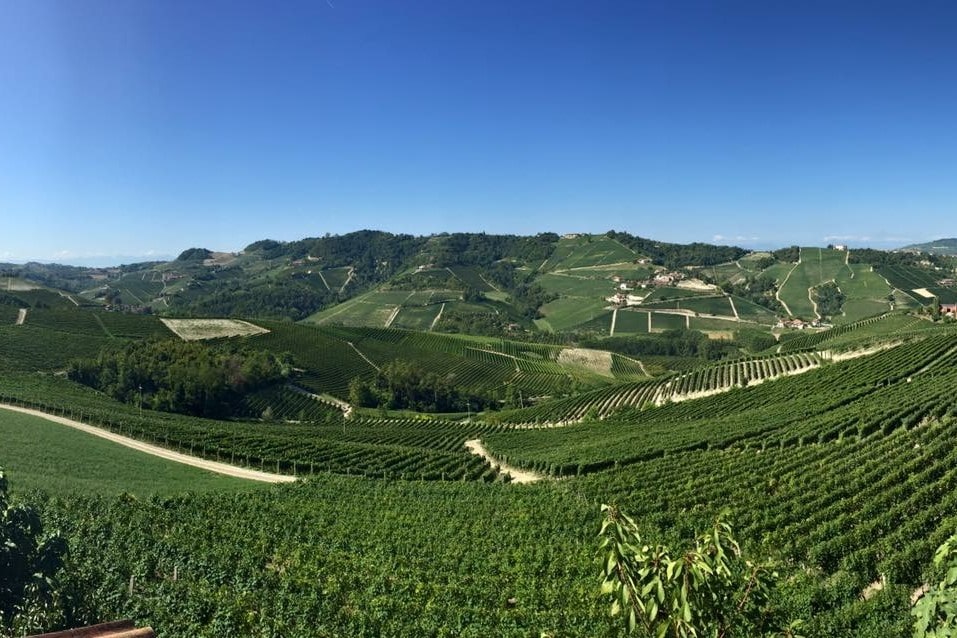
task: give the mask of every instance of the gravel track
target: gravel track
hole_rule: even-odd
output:
[[[4,404],[0,404],[0,408],[35,416],[85,432],[114,442],[129,448],[172,461],[232,477],[271,483],[284,483],[296,481],[296,477],[271,473],[239,467],[224,463],[212,461],[181,453],[110,432],[75,420],[53,415],[37,410]]]

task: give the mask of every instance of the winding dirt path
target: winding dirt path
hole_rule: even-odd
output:
[[[442,303],[442,304],[438,313],[434,318],[430,325],[429,332],[433,331],[438,323],[444,311],[446,303]]]
[[[15,325],[24,325],[27,315],[27,308],[20,308],[18,311],[18,316],[16,320]]]
[[[775,293],[775,296],[782,305],[785,310],[789,316],[794,316],[790,309],[780,296],[780,291],[783,290],[788,280],[793,272],[801,263],[800,252],[799,254],[799,259],[788,273],[780,285]]]
[[[109,440],[129,448],[168,460],[232,477],[271,483],[285,483],[297,480],[295,476],[275,474],[239,467],[224,463],[212,461],[181,453],[110,432],[75,420],[53,415],[37,410],[4,404],[0,404],[0,408],[39,417],[63,425]]]
[[[465,446],[471,453],[482,457],[488,461],[492,466],[497,466],[501,472],[509,474],[512,479],[512,483],[521,484],[533,483],[545,479],[543,475],[533,472],[517,468],[500,462],[493,457],[482,444],[480,439],[473,439],[465,442]]]

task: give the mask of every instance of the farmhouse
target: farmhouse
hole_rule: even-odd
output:
[[[949,303],[945,304],[940,304],[940,310],[941,314],[945,314],[955,316],[957,316],[957,303]]]
[[[795,319],[785,320],[781,320],[774,326],[777,328],[788,328],[802,330],[811,326],[811,325],[801,319],[797,318]]]

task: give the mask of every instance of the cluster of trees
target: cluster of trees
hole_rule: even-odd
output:
[[[782,312],[783,308],[775,295],[777,291],[777,283],[773,278],[762,275],[754,276],[748,275],[744,280],[737,283],[726,281],[721,284],[722,290],[728,294],[744,298],[776,312]]]
[[[800,257],[800,247],[793,244],[792,246],[776,250],[772,252],[772,255],[777,261],[789,263],[795,263],[799,261]]]
[[[939,265],[942,260],[940,256],[930,254],[907,252],[892,252],[867,248],[851,250],[849,257],[849,263],[863,263],[878,266],[896,265],[903,266],[920,266],[919,262],[925,260],[935,265]]]
[[[764,331],[752,328],[735,331],[734,336],[734,342],[739,346],[747,350],[752,353],[760,352],[768,349],[775,345],[777,341],[773,335]]]
[[[473,335],[515,337],[515,332],[509,328],[516,323],[505,312],[472,313],[446,309],[434,327],[436,331],[453,334],[457,333]]]
[[[211,257],[212,253],[208,249],[202,248],[189,248],[180,253],[176,260],[182,262],[190,262],[197,261],[201,262]]]
[[[530,263],[541,262],[549,257],[560,237],[554,233],[541,233],[535,236],[489,235],[482,233],[454,233],[439,235],[434,238],[433,258],[436,265],[441,267],[452,266],[487,266],[503,259],[507,259]]]
[[[356,406],[392,409],[405,409],[423,412],[453,412],[478,411],[497,406],[494,397],[466,391],[456,386],[454,377],[427,371],[414,363],[397,360],[382,367],[374,379],[367,381],[355,377],[349,384],[349,402]]]
[[[712,340],[705,334],[697,330],[674,329],[646,336],[612,337],[586,339],[581,341],[581,346],[608,350],[631,356],[649,355],[658,356],[698,357],[707,360],[718,360],[736,353],[737,349],[732,342],[725,340]]]
[[[692,265],[709,266],[733,261],[747,254],[748,250],[732,246],[721,246],[697,242],[689,244],[674,244],[662,242],[631,235],[627,233],[611,230],[606,233],[607,237],[618,241],[640,254],[649,256],[654,263],[663,265],[669,268],[679,268]]]
[[[834,282],[827,282],[814,288],[813,296],[816,304],[818,314],[822,316],[833,316],[839,314],[842,306],[845,300],[845,296]]]
[[[291,374],[291,355],[278,356],[266,352],[225,345],[211,346],[198,342],[185,342],[174,340],[132,342],[119,349],[105,349],[94,359],[73,360],[67,370],[70,379],[101,391],[119,401],[152,409],[213,418],[233,417],[244,395],[281,382]]]
[[[182,313],[188,316],[209,316],[214,317],[231,316],[254,317],[296,321],[303,319],[326,306],[344,300],[336,291],[329,291],[298,278],[271,278],[250,282],[238,276],[225,281],[219,280],[204,284],[201,293],[175,298],[175,313]]]

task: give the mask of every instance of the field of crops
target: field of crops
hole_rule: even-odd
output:
[[[36,486],[62,496],[74,487],[91,494],[133,493],[138,496],[42,501],[50,517],[78,542],[73,554],[98,602],[96,618],[130,615],[176,636],[207,626],[211,635],[556,635],[619,635],[598,597],[594,555],[600,503],[614,501],[636,515],[649,539],[684,540],[725,507],[747,550],[781,559],[782,605],[805,618],[808,637],[901,637],[909,592],[927,579],[933,548],[957,527],[957,393],[957,327],[897,311],[861,319],[874,293],[891,289],[865,267],[836,264],[826,250],[818,269],[834,268],[845,295],[848,323],[823,332],[786,335],[764,354],[707,363],[697,358],[639,358],[580,350],[556,336],[556,345],[373,327],[260,322],[271,332],[243,338],[250,346],[291,353],[300,371],[292,381],[312,393],[346,398],[351,378],[369,379],[395,359],[407,360],[474,390],[521,390],[522,409],[440,418],[418,415],[387,419],[369,409],[347,419],[328,396],[325,403],[287,384],[246,397],[243,418],[226,422],[139,410],[54,375],[74,356],[93,356],[102,346],[140,338],[173,336],[155,317],[109,313],[59,304],[31,308],[26,325],[0,322],[0,399],[77,419],[185,453],[258,469],[308,477],[307,483],[234,495],[179,495],[179,491],[228,492],[238,487],[129,458],[58,426],[0,416],[0,458],[21,494]],[[728,297],[694,295],[616,312],[616,334],[682,327],[727,331],[753,324],[664,312],[667,308],[732,315]],[[441,305],[432,291],[383,291],[372,295],[403,306],[392,325],[415,320],[422,326]],[[546,476],[535,485],[510,485],[503,474],[463,445],[478,438],[497,459]],[[874,602],[859,600],[865,587],[883,577],[888,584]],[[583,324],[610,332],[612,311],[602,310]],[[769,313],[735,297],[741,318]],[[866,350],[872,353],[841,362],[835,353]],[[140,500],[147,493],[177,496]]]
[[[696,370],[670,381],[635,384],[629,394],[593,392],[583,407],[596,415],[609,414],[608,420],[555,429],[531,429],[488,435],[485,443],[497,457],[522,466],[559,475],[596,471],[616,465],[637,463],[676,451],[740,446],[757,449],[814,442],[821,443],[851,437],[865,437],[878,432],[888,434],[898,426],[914,427],[927,415],[938,417],[956,410],[957,398],[946,388],[957,379],[950,365],[957,361],[957,336],[938,335],[864,358],[821,367],[814,355],[792,355],[762,358]],[[674,401],[737,381],[745,386],[701,401]],[[769,368],[777,374],[809,370],[804,374],[754,385]],[[624,406],[648,409],[615,415]],[[528,415],[544,406],[522,412]]]
[[[891,265],[876,267],[877,273],[888,281],[890,285],[906,292],[916,289],[937,286],[940,278],[932,272],[926,269],[912,266]],[[922,300],[918,295],[917,301]]]
[[[560,239],[552,255],[540,270],[544,272],[631,262],[638,257],[636,253],[614,240],[601,236],[583,236],[578,238],[568,239],[564,238]]]
[[[151,305],[164,289],[164,284],[162,280],[162,273],[154,270],[145,270],[147,271],[129,273],[117,280],[109,282],[109,286],[120,294],[120,302],[126,304],[146,306]]]
[[[887,338],[892,328],[912,339],[892,349],[850,361],[821,365],[811,352],[757,357],[696,368],[681,376],[627,385],[639,408],[628,412],[608,393],[609,418],[560,428],[516,429],[512,426],[442,421],[322,418],[313,423],[219,422],[139,412],[55,377],[4,375],[0,380],[2,399],[35,404],[184,451],[254,467],[314,476],[309,483],[233,496],[182,496],[161,501],[126,499],[46,502],[47,511],[77,544],[72,558],[89,578],[102,616],[136,616],[170,635],[188,634],[198,622],[224,636],[269,630],[288,636],[446,634],[477,636],[619,635],[597,594],[594,558],[599,503],[615,502],[636,516],[646,537],[671,542],[685,539],[725,507],[747,551],[779,557],[783,591],[779,605],[806,619],[805,636],[851,638],[906,635],[907,595],[927,578],[933,548],[957,527],[957,459],[952,443],[957,425],[957,337],[932,327],[914,331],[911,317],[893,315],[831,330],[822,343],[863,331]],[[553,365],[557,347],[381,330],[336,328],[325,331],[296,326],[376,352],[375,343],[464,352],[481,359],[521,357],[526,364]],[[480,438],[497,458],[564,479],[520,487],[503,484],[494,470],[461,447],[470,438]],[[872,602],[859,600],[865,586],[884,577],[889,585]],[[701,399],[675,400],[684,394],[728,385],[744,386]],[[758,384],[761,374],[799,371],[814,368],[803,374]],[[675,393],[658,406],[654,400],[666,387]],[[616,369],[634,365],[613,357]]]
[[[572,397],[543,402],[533,407],[509,411],[497,416],[497,420],[529,424],[578,422],[583,419],[607,418],[625,410],[639,410],[668,403],[684,401],[763,382],[770,379],[807,372],[821,365],[821,360],[814,352],[786,355],[770,355],[744,358],[707,365],[698,365],[675,376],[616,385],[577,394]]]
[[[573,297],[564,297],[541,306],[541,311],[545,318],[543,324],[547,330],[557,332],[574,329],[578,326],[592,321],[606,313],[605,309],[609,304],[600,297],[587,298]]]
[[[953,332],[955,328],[936,325],[925,318],[917,317],[899,312],[895,312],[868,318],[854,323],[841,325],[831,329],[815,333],[810,332],[797,335],[782,341],[776,351],[791,352],[813,348],[820,350],[830,349],[843,350],[853,347],[866,347],[876,342],[894,342],[907,338],[912,338],[934,332]]]
[[[673,299],[662,301],[646,301],[642,303],[642,308],[650,310],[669,309],[678,309],[696,313],[732,317],[734,314],[727,296],[720,295],[718,296],[701,296]]]
[[[346,283],[349,278],[352,269],[348,267],[321,269],[321,277],[326,286],[333,291],[340,290]]]
[[[603,299],[615,293],[618,286],[611,280],[611,274],[606,273],[605,278],[594,278],[582,276],[573,272],[567,273],[548,273],[537,278],[536,283],[542,286],[546,291],[564,296],[574,297]]]
[[[0,409],[0,437],[3,441],[0,451],[0,466],[12,476],[12,486],[15,492],[25,494],[31,490],[41,489],[59,496],[128,493],[146,496],[152,494],[170,495],[189,491],[199,493],[210,491],[240,490],[245,491],[257,489],[257,484],[249,481],[227,477],[152,456],[38,417]]]
[[[319,312],[306,319],[307,322],[318,325],[333,324],[376,327],[384,326],[397,309],[411,294],[407,291],[371,291],[357,296],[333,307]]]
[[[378,442],[368,442],[369,436],[352,436],[361,430],[362,421],[348,421],[344,435],[342,425],[322,429],[313,424],[213,421],[160,412],[144,411],[108,400],[102,395],[59,378],[8,375],[0,379],[0,403],[11,403],[69,417],[125,435],[193,455],[261,470],[300,475],[328,472],[384,478],[401,478],[423,480],[495,480],[499,474],[478,457],[469,454],[463,446],[465,441],[497,427],[429,421],[431,428],[424,438],[415,428],[415,420],[375,421],[374,425],[382,433]]]
[[[31,325],[29,314],[27,323],[21,326],[11,325],[0,325],[0,371],[20,371],[24,372],[60,370],[64,370],[71,359],[95,356],[101,348],[109,343],[110,339],[101,330],[99,336],[80,334],[43,328]]]

